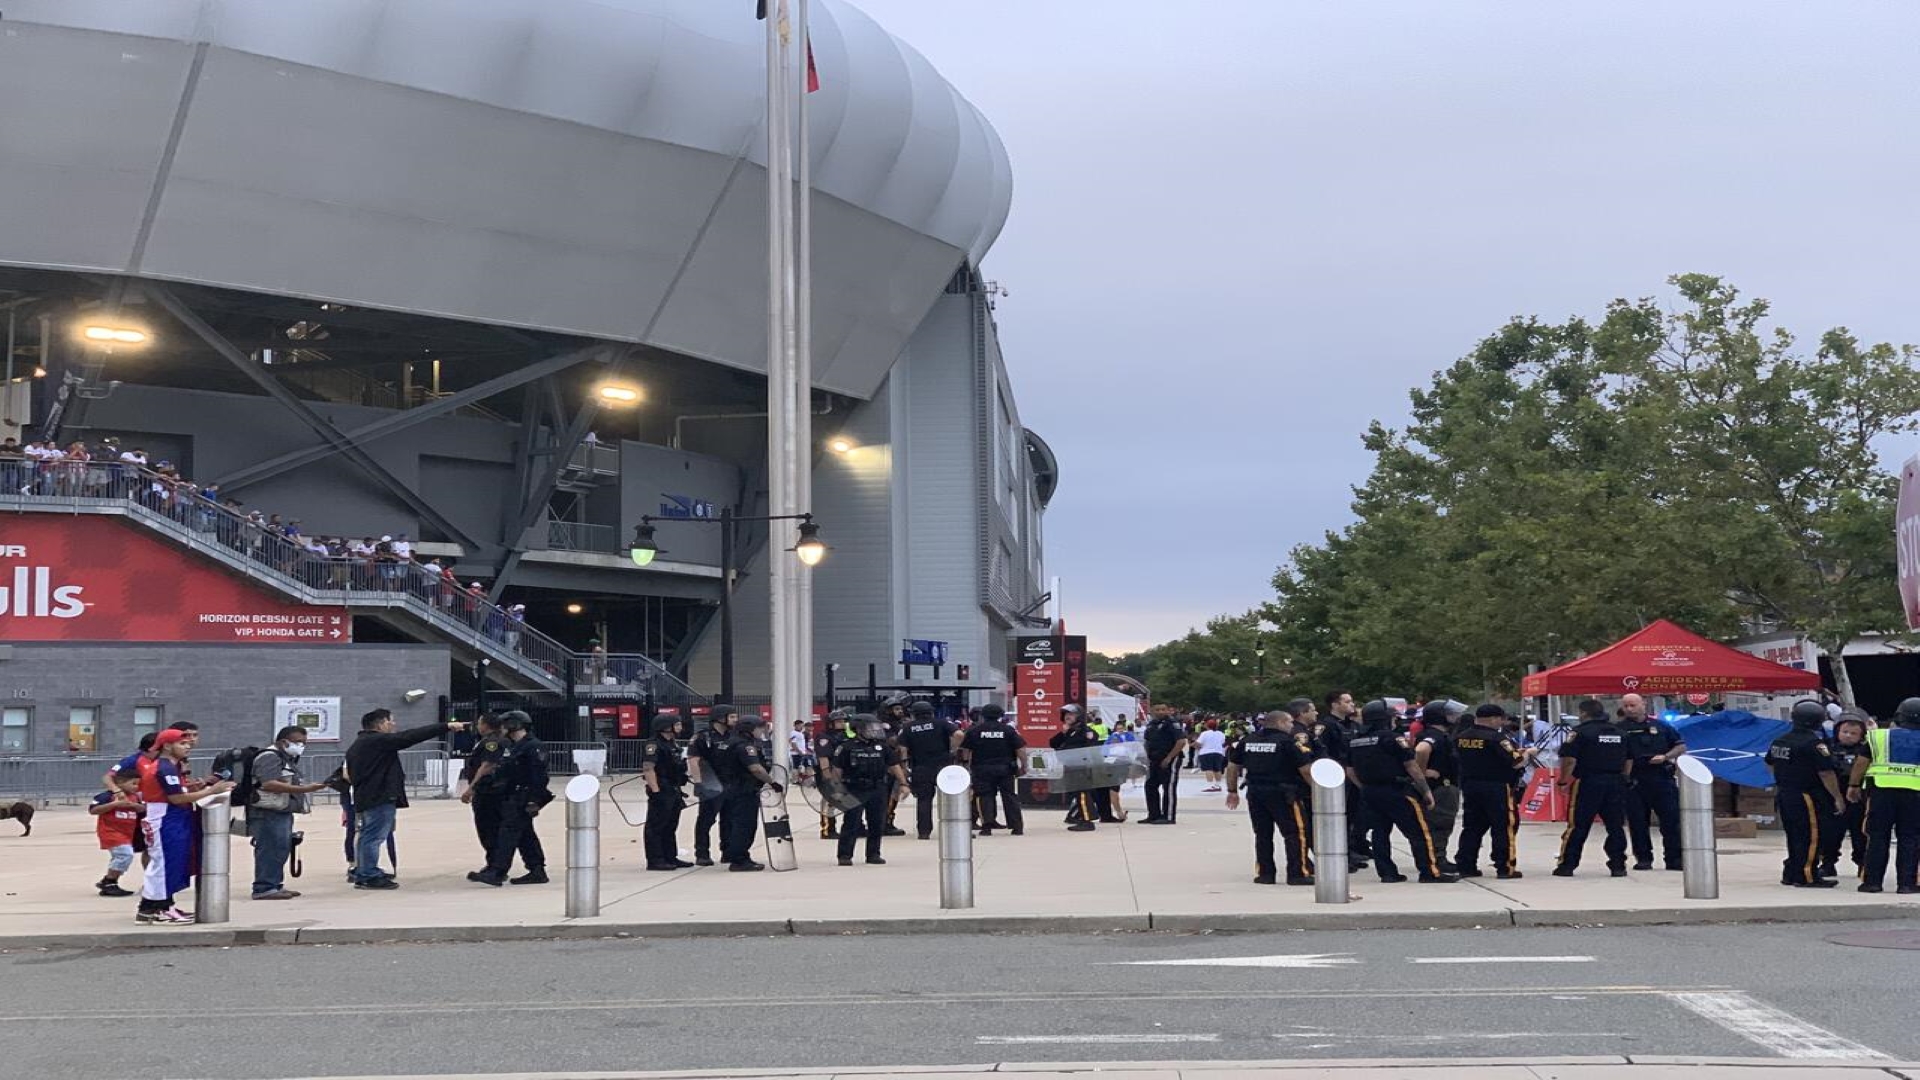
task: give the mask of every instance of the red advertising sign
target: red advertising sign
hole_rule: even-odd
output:
[[[1896,543],[1899,590],[1909,629],[1920,629],[1920,455],[1905,463],[1901,473],[1896,514]]]
[[[1085,637],[1046,637],[1014,638],[1009,666],[1013,674],[1013,692],[1010,710],[1014,715],[1017,728],[1029,744],[1042,746],[1061,729],[1060,709],[1067,704],[1084,704],[1086,698]]]
[[[331,644],[351,642],[351,619],[344,610],[291,603],[132,525],[110,517],[21,515],[0,523],[0,642],[88,641]]]

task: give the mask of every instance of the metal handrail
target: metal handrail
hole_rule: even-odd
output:
[[[145,467],[116,461],[76,462],[0,458],[0,508],[80,511],[108,507],[307,603],[320,606],[399,607],[443,634],[557,689],[590,668],[594,655],[577,653],[455,581],[411,561],[324,556]],[[702,701],[692,688],[649,657],[627,657],[643,668],[656,693]]]

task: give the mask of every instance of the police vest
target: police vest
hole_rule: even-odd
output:
[[[1872,755],[1872,760],[1866,775],[1877,788],[1920,790],[1920,729],[1896,728],[1872,730],[1868,734],[1868,742]]]
[[[888,752],[885,744],[866,741],[856,741],[843,748],[841,755],[844,762],[845,782],[849,788],[868,790],[876,789],[885,783],[888,770]]]

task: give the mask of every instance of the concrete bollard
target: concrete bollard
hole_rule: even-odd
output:
[[[1685,754],[1678,760],[1680,819],[1683,865],[1684,898],[1708,900],[1718,898],[1717,844],[1712,805],[1712,774],[1706,763]]]
[[[974,882],[971,792],[971,776],[965,768],[951,764],[941,769],[936,778],[938,794],[938,843],[940,863],[940,908],[945,909],[961,909],[974,907]]]
[[[229,922],[232,806],[229,798],[223,796],[198,803],[201,833],[200,846],[200,865],[195,887],[195,921],[200,924],[216,924]]]
[[[599,778],[583,773],[569,780],[565,789],[567,808],[567,868],[565,913],[568,918],[597,917],[600,913],[600,881]]]
[[[1313,840],[1315,860],[1315,902],[1323,904],[1344,904],[1349,902],[1349,853],[1345,770],[1333,760],[1324,759],[1314,762],[1310,770],[1312,783]]]

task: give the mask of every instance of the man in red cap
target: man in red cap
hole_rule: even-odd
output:
[[[144,924],[182,925],[194,923],[193,913],[183,911],[175,904],[175,896],[186,889],[193,875],[194,845],[193,804],[231,791],[233,782],[222,781],[189,791],[185,765],[194,741],[190,733],[169,727],[155,738],[156,757],[138,762],[142,798],[146,804],[145,837],[149,857],[136,922]]]

